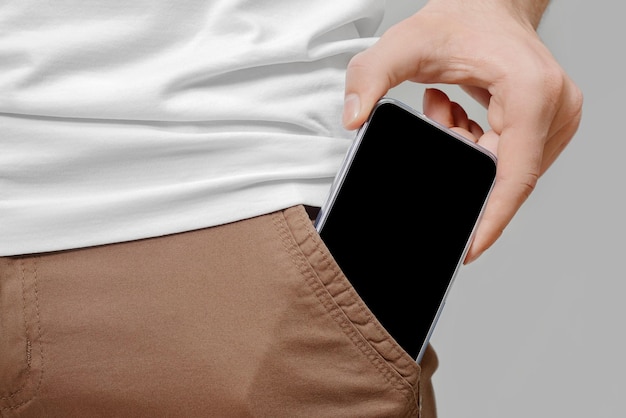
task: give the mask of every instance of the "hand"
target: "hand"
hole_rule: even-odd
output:
[[[378,42],[352,59],[347,70],[343,123],[347,129],[356,129],[365,121],[376,101],[387,93],[389,89],[407,80],[422,83],[442,83],[459,85],[487,109],[487,119],[491,129],[484,133],[468,121],[465,130],[498,156],[496,182],[465,262],[473,261],[496,241],[519,208],[535,188],[538,179],[556,159],[577,131],[582,113],[582,93],[556,61],[536,33],[532,19],[507,6],[503,1],[472,1],[432,0],[414,15],[392,27],[382,35]],[[429,102],[433,93],[426,93],[425,112],[441,116],[441,102]],[[458,105],[451,105],[455,112],[460,111]]]

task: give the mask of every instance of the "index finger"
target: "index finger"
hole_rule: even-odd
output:
[[[496,182],[489,198],[471,246],[466,258],[466,264],[477,258],[498,239],[515,214],[532,193],[541,174],[544,147],[548,131],[555,112],[546,108],[545,101],[532,105],[525,102],[521,105],[512,105],[507,102],[507,108],[502,110],[501,121],[494,123],[502,126],[497,142],[497,161]],[[495,129],[484,135],[496,135],[499,130]],[[492,114],[490,118],[495,120],[499,117]],[[493,102],[490,107],[494,106]]]

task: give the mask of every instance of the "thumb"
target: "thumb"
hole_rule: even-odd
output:
[[[393,87],[386,73],[386,69],[378,63],[376,56],[376,51],[369,49],[354,56],[348,65],[346,73],[346,79],[343,114],[342,121],[345,128],[350,130],[357,129],[364,123],[376,102],[387,93],[389,89]]]
[[[345,89],[345,98],[342,121],[345,128],[350,130],[359,128],[365,121],[376,102],[392,88],[404,81],[411,78],[418,70],[415,53],[409,55],[406,50],[406,33],[402,33],[400,26],[396,25],[385,32],[377,42],[369,48],[355,55],[348,64],[346,72]]]

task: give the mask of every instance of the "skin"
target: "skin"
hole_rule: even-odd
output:
[[[498,239],[515,214],[534,189],[540,176],[549,168],[573,137],[581,120],[583,97],[579,89],[558,63],[538,36],[536,28],[547,5],[548,1],[476,0],[431,0],[415,14],[388,29],[376,44],[354,57],[347,68],[343,124],[348,129],[357,129],[367,118],[375,102],[391,89],[406,80],[425,84],[438,83],[458,85],[486,108],[489,130],[485,131],[468,117],[463,109],[439,90],[425,89],[423,113],[444,124],[453,127],[491,151],[498,157],[496,182],[466,259],[466,263],[475,260]]]

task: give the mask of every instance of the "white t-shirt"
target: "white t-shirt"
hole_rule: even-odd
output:
[[[3,0],[0,4],[0,256],[68,249],[151,237],[227,223],[297,204],[321,205],[353,134],[340,127],[345,70],[350,57],[375,42],[374,34],[383,16],[383,0],[72,0]]]

